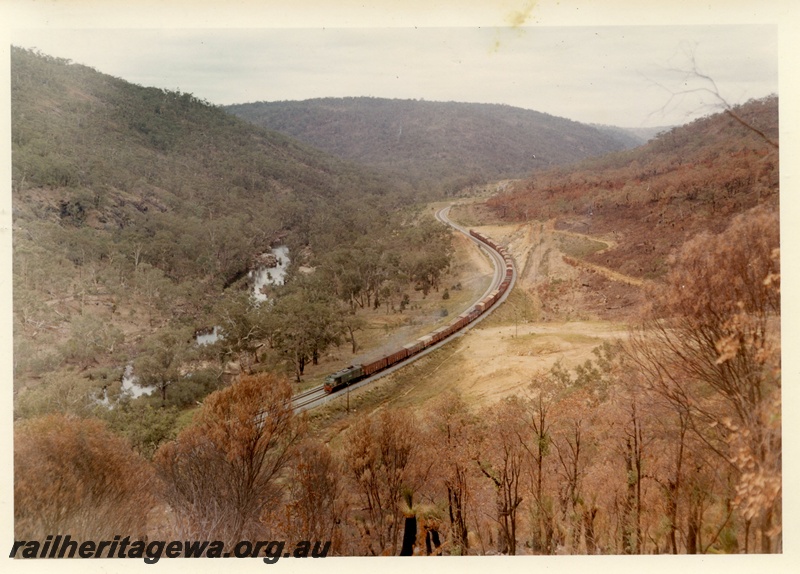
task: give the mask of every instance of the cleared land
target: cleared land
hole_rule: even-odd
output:
[[[476,408],[525,390],[536,372],[549,370],[558,361],[568,369],[593,358],[592,350],[604,342],[627,337],[626,319],[634,316],[643,303],[638,281],[596,266],[585,265],[579,257],[608,248],[614,239],[590,237],[557,231],[547,221],[512,225],[504,224],[474,225],[479,218],[473,205],[459,205],[450,212],[453,219],[467,224],[507,245],[517,264],[519,279],[509,299],[490,317],[450,344],[405,368],[371,385],[349,393],[350,414],[374,411],[388,405],[418,408],[445,392],[454,391]],[[456,269],[461,269],[460,281],[467,286],[469,274],[490,273],[491,267],[475,249],[458,239]],[[344,397],[313,413],[312,417],[335,433],[349,425],[348,398]],[[473,276],[471,284],[480,282]]]

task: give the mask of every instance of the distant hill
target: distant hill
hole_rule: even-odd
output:
[[[627,143],[627,147],[632,148],[637,147],[646,143],[655,137],[660,133],[668,131],[675,126],[663,126],[643,128],[627,128],[598,124],[589,124],[603,132],[608,133],[620,139],[622,142]]]
[[[634,276],[649,278],[660,277],[667,270],[669,254],[691,236],[702,231],[721,232],[733,217],[757,206],[777,208],[779,199],[778,98],[771,95],[663,132],[643,146],[566,167],[547,170],[515,183],[507,192],[493,197],[488,203],[502,219],[516,221],[526,219],[555,220],[557,228],[591,234],[613,234],[619,245],[588,259]]]
[[[262,102],[226,106],[226,110],[254,124],[284,133],[337,156],[362,163],[416,184],[443,184],[448,188],[467,181],[485,181],[524,176],[535,170],[568,163],[632,147],[636,142],[630,135],[599,130],[584,124],[534,111],[503,105],[368,98],[327,98],[302,101]]]

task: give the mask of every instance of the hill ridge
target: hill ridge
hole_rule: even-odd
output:
[[[298,101],[258,102],[225,106],[227,111],[254,124],[289,135],[334,155],[362,163],[417,185],[435,185],[443,180],[455,185],[467,180],[483,182],[522,176],[541,168],[568,163],[629,148],[636,143],[626,136],[542,112],[504,104],[361,97],[330,98],[326,97]]]

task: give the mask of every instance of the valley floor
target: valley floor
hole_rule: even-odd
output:
[[[452,218],[497,240],[508,247],[516,262],[519,279],[509,299],[487,319],[450,344],[403,369],[351,394],[349,400],[352,408],[370,410],[384,406],[419,407],[445,392],[453,391],[476,409],[510,395],[524,392],[535,374],[548,371],[556,362],[569,369],[594,357],[592,351],[604,342],[626,337],[628,320],[635,317],[642,304],[641,281],[580,260],[580,247],[592,242],[590,253],[608,248],[613,239],[591,237],[555,230],[552,223],[535,221],[522,224],[495,223],[475,225],[487,217],[474,203],[456,205],[451,212]],[[478,278],[492,269],[475,248],[458,240],[456,253],[458,277],[464,284],[482,284]],[[340,399],[318,413],[324,420],[345,416],[345,399]]]

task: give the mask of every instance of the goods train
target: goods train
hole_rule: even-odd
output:
[[[503,257],[505,264],[505,275],[503,280],[497,288],[468,310],[460,315],[448,325],[440,328],[422,337],[391,354],[372,362],[360,365],[350,366],[328,376],[324,384],[324,391],[329,394],[344,388],[356,382],[394,365],[438,343],[464,327],[476,319],[495,304],[509,288],[513,275],[513,266],[511,257],[503,247],[498,245],[493,241],[477,232],[470,230],[470,235],[487,245],[497,252]]]

